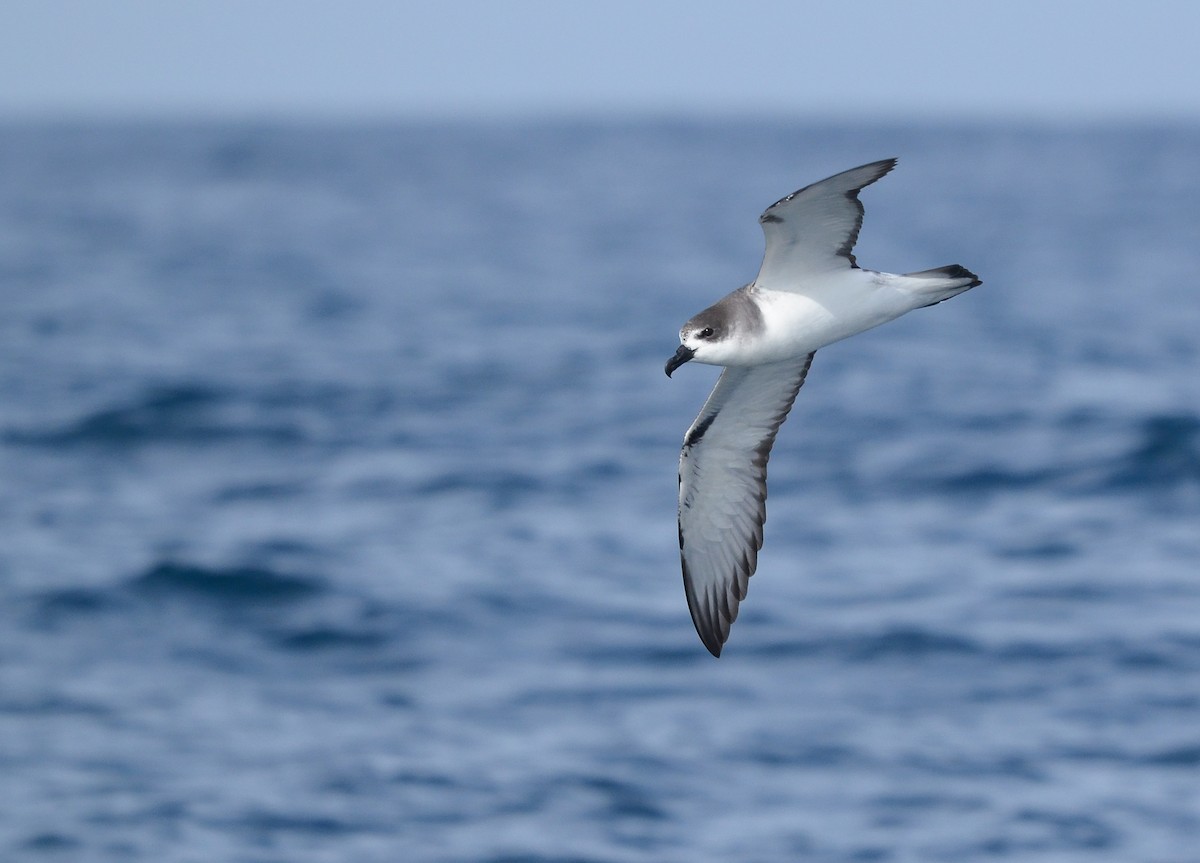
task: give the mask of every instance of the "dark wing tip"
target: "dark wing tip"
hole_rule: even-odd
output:
[[[714,657],[719,658],[730,628],[721,624],[718,610],[713,602],[703,602],[696,596],[686,559],[681,553],[681,558],[686,598],[693,623],[697,633],[704,646]],[[680,537],[681,552],[683,547],[682,531]]]
[[[780,199],[769,206],[759,217],[760,224],[777,223],[785,221],[780,217],[771,211],[783,204],[787,203],[813,187],[850,173],[858,172],[870,169],[871,173],[870,177],[846,192],[849,198],[857,202],[857,194],[862,189],[878,180],[893,170],[898,162],[898,157],[891,157],[862,165],[838,173],[817,182],[804,187]]]
[[[724,641],[721,637],[719,624],[713,620],[702,620],[694,615],[693,620],[698,634],[706,649],[716,658],[720,658],[722,652]]]
[[[862,188],[875,182],[894,169],[898,163],[898,157],[891,157],[865,164],[856,168],[850,169],[845,173],[867,169],[873,169],[873,175],[859,188]]]
[[[972,271],[961,265],[955,264],[946,268],[948,271],[947,275],[952,278],[962,278],[971,280],[969,287],[975,287],[982,284],[982,280]]]

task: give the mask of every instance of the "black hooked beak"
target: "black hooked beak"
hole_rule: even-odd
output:
[[[666,375],[670,377],[675,370],[679,367],[692,359],[695,353],[694,350],[684,345],[680,345],[676,352],[667,362],[665,366]]]

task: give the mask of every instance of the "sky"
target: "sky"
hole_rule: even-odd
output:
[[[957,119],[1200,120],[1200,2],[1133,2],[918,0],[683,2],[672,0],[390,2],[371,0],[4,0],[0,39],[0,118],[258,116],[313,118],[611,114],[692,115],[780,114],[787,117]]]

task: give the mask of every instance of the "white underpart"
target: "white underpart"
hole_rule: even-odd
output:
[[[759,365],[798,357],[892,320],[928,302],[901,287],[905,277],[859,269],[849,269],[827,276],[801,292],[753,289],[751,293],[762,313],[765,330],[759,338],[739,343],[738,356],[732,357],[724,365]]]

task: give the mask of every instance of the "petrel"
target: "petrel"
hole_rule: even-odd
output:
[[[854,168],[798,190],[768,207],[759,218],[766,240],[764,259],[755,279],[688,320],[679,331],[680,346],[664,367],[668,376],[689,360],[725,368],[684,439],[679,464],[679,541],[686,598],[698,635],[709,652],[719,657],[755,569],[763,542],[767,461],[778,430],[788,414],[819,348],[890,321],[912,310],[934,305],[982,283],[975,274],[957,264],[901,275],[860,268],[852,252],[864,218],[858,192],[887,174],[896,164],[894,157]]]

